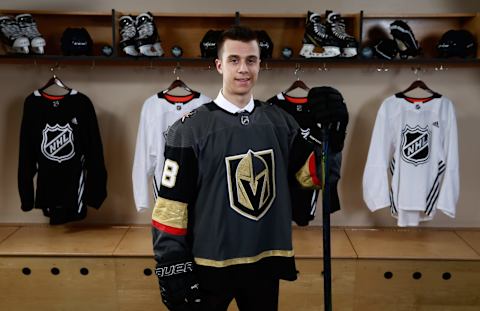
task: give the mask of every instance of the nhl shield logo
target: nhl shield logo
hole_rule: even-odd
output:
[[[430,146],[430,141],[431,133],[427,126],[423,128],[417,125],[416,127],[412,128],[407,125],[402,132],[401,153],[402,158],[407,162],[416,165],[414,166],[424,163],[428,160],[429,156]]]
[[[75,154],[73,142],[73,136],[72,129],[68,123],[64,127],[57,124],[53,127],[47,124],[43,131],[43,137],[41,146],[41,150],[44,156],[49,159],[55,161],[60,162],[71,159]]]
[[[275,166],[273,149],[255,152],[250,150],[245,154],[230,156],[225,159],[227,172],[229,198],[231,208],[243,216],[253,220],[259,220],[264,216],[271,206],[276,196],[275,185]]]
[[[241,124],[244,125],[248,125],[250,121],[249,118],[249,116],[247,115],[242,115],[241,118]]]

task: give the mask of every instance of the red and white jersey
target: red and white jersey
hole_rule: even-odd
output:
[[[202,105],[211,101],[209,97],[196,92],[185,96],[174,96],[161,92],[150,97],[144,102],[141,113],[136,143],[135,154],[132,173],[133,190],[135,203],[137,211],[141,211],[152,206],[150,199],[149,185],[152,178],[154,200],[156,200],[163,168],[164,160],[165,137],[170,126],[184,115]]]
[[[457,130],[455,111],[453,104],[448,98],[441,96],[418,99],[405,97],[398,94],[385,99],[378,112],[372,136],[366,165],[363,177],[363,196],[368,208],[373,211],[386,207],[390,207],[393,216],[398,219],[397,226],[417,226],[420,221],[428,221],[434,217],[437,209],[454,219],[459,193],[459,168]]]

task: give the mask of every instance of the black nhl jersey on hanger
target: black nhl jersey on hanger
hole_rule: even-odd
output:
[[[303,130],[309,129],[315,125],[312,118],[308,101],[308,97],[293,97],[281,92],[267,101],[281,108],[293,116]],[[299,187],[293,186],[291,190],[292,205],[295,206],[293,218],[296,223],[301,226],[308,225],[309,221],[314,220],[318,195],[318,190],[307,189]],[[328,154],[330,172],[328,181],[330,185],[331,192],[330,197],[330,207],[331,213],[340,210],[340,206],[337,189],[337,185],[340,178],[341,157],[341,152]],[[295,214],[295,211],[300,211],[308,208],[309,213],[303,213]],[[308,219],[304,217],[308,215]]]
[[[88,205],[98,209],[106,197],[106,181],[107,177],[104,161],[102,144],[94,108],[89,98],[75,90],[71,90],[68,94],[61,96],[53,96],[37,91],[25,98],[20,137],[18,179],[18,184],[21,201],[21,207],[23,211],[29,211],[35,208],[42,209],[45,216],[50,217],[50,224],[60,224],[85,218]],[[33,183],[36,174],[36,185]]]

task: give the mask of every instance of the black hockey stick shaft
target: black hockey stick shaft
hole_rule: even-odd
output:
[[[330,220],[330,196],[329,175],[328,142],[328,134],[326,130],[322,130],[323,145],[322,156],[324,163],[324,179],[323,177],[324,184],[322,196],[322,208],[323,230],[323,244],[324,284],[324,311],[332,311],[331,265],[331,243]]]

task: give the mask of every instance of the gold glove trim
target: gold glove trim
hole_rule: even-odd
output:
[[[316,165],[314,157],[314,153],[312,152],[304,164],[300,169],[295,175],[296,179],[303,188],[316,189],[321,189],[321,184],[319,180],[316,175]]]

